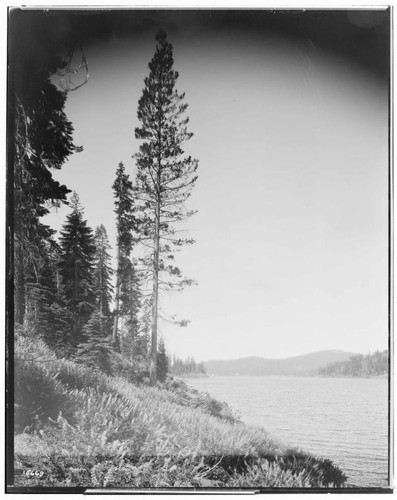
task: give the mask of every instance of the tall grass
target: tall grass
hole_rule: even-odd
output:
[[[193,390],[189,391],[186,385],[176,383],[161,387],[137,386],[120,377],[113,377],[64,359],[58,359],[41,341],[19,338],[16,344],[16,357],[17,399],[15,449],[15,485],[26,486],[157,487],[309,487],[342,486],[346,478],[342,472],[329,461],[314,457],[300,451],[288,449],[268,435],[263,428],[247,426],[237,420],[222,404]],[[22,473],[26,468],[45,472],[41,478],[27,476]],[[35,382],[22,389],[30,379]]]

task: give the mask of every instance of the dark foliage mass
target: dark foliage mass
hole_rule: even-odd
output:
[[[61,63],[56,61],[40,67],[29,68],[31,61],[27,60],[26,76],[17,79],[10,93],[13,106],[13,120],[10,135],[13,139],[9,149],[9,164],[14,165],[11,174],[14,186],[13,198],[14,204],[13,220],[14,224],[15,300],[15,321],[22,325],[29,306],[29,293],[31,288],[39,284],[38,279],[43,260],[43,241],[53,242],[54,231],[40,221],[41,217],[49,212],[49,206],[55,206],[65,201],[69,190],[53,178],[52,171],[60,168],[65,161],[76,149],[72,141],[73,128],[63,112],[66,97],[50,82],[51,72]]]
[[[109,316],[111,309],[111,304],[113,288],[111,279],[114,273],[111,264],[111,257],[110,253],[111,247],[109,243],[107,233],[105,228],[102,224],[96,228],[94,236],[94,244],[95,248],[94,257],[94,290],[96,301],[95,300],[96,306],[100,313],[105,316]]]
[[[169,370],[167,353],[166,352],[164,341],[163,339],[160,339],[159,346],[157,354],[157,373],[158,379],[159,381],[164,382],[166,378],[167,374]]]
[[[310,488],[314,487],[341,488],[346,480],[345,475],[331,463],[320,461],[304,455],[285,460],[274,457],[269,458],[249,457],[242,455],[191,457],[179,458],[175,456],[151,457],[125,456],[121,461],[113,456],[102,456],[88,457],[80,455],[71,456],[53,455],[49,457],[42,457],[39,462],[40,470],[45,471],[44,480],[27,480],[21,476],[21,485],[30,486],[44,483],[47,486],[78,486],[104,488],[191,488],[272,488],[281,490],[285,488]],[[21,468],[34,469],[38,466],[26,456],[20,455],[17,471],[20,475]]]
[[[15,364],[15,433],[37,431],[43,428],[47,423],[49,418],[56,419],[60,413],[65,415],[69,419],[74,418],[68,406],[68,399],[60,388],[59,384],[54,377],[48,377],[44,371],[37,367],[33,359],[25,358],[27,359],[17,360]]]
[[[70,342],[74,347],[83,337],[82,330],[95,308],[94,271],[95,244],[92,230],[84,219],[78,196],[74,193],[71,203],[72,212],[67,217],[60,235],[60,243],[61,247],[59,265],[59,271],[61,279],[60,293],[63,299],[65,307],[70,314],[71,318],[70,328],[71,334]]]

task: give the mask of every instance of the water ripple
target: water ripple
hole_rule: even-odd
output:
[[[216,398],[229,403],[247,424],[263,426],[272,436],[281,441],[331,459],[349,475],[349,483],[362,487],[387,487],[388,467],[388,385],[386,379],[331,379],[300,377],[213,377],[209,378],[189,380],[189,384],[199,389],[210,393]]]

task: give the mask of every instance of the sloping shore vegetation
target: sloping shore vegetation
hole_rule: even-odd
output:
[[[315,457],[296,449],[288,448],[269,437],[264,429],[248,426],[239,421],[227,406],[175,379],[168,378],[166,382],[153,387],[134,381],[138,374],[136,366],[131,365],[129,380],[121,376],[109,375],[70,360],[59,358],[39,339],[17,334],[15,347],[15,487],[126,487],[130,488],[175,487],[339,487],[344,485],[346,477],[330,460]],[[41,477],[25,475],[27,470],[37,471]]]

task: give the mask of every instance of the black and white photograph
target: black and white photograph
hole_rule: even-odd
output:
[[[392,283],[391,6],[335,8],[207,8],[112,6],[49,7],[8,7],[7,46],[6,351],[6,489],[7,493],[216,492],[308,493],[391,492],[393,488],[392,437]]]

